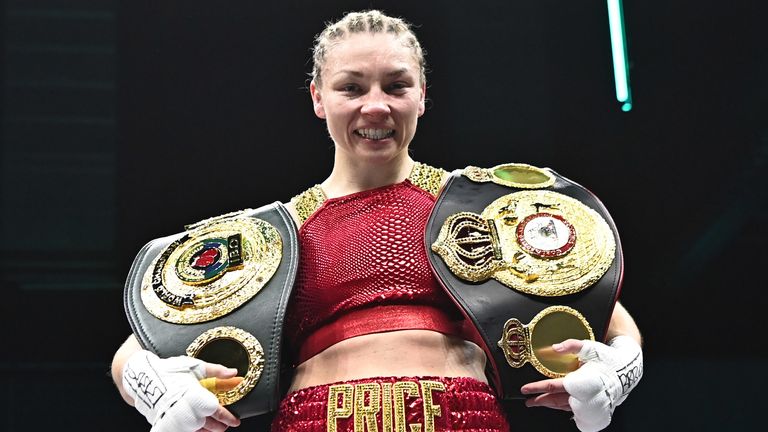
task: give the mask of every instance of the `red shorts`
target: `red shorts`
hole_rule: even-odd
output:
[[[443,431],[482,432],[509,431],[509,426],[501,406],[488,385],[472,378],[418,377],[385,377],[362,379],[311,387],[288,394],[282,401],[272,426],[272,432],[375,432],[430,432]]]

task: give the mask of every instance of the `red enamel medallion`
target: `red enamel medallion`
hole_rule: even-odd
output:
[[[530,215],[518,224],[516,232],[518,242],[525,251],[540,258],[557,258],[566,254],[574,247],[576,240],[576,233],[573,225],[561,216],[549,213],[542,212]]]

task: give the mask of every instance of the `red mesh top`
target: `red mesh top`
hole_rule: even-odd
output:
[[[305,222],[299,231],[300,257],[297,279],[285,322],[285,333],[292,349],[299,350],[298,364],[339,341],[359,335],[403,329],[429,329],[448,334],[460,334],[456,325],[461,315],[431,273],[424,244],[424,231],[435,198],[406,179],[404,182],[327,200]]]

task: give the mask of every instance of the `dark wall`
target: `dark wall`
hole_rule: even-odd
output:
[[[621,232],[627,266],[622,301],[636,318],[645,338],[646,376],[631,398],[618,411],[611,430],[749,430],[757,420],[768,361],[759,336],[764,301],[768,203],[765,178],[768,159],[768,75],[765,20],[768,7],[756,1],[625,2],[634,108],[625,114],[615,100],[605,2],[550,1],[397,2],[393,1],[282,2],[138,1],[4,1],[4,28],[2,194],[2,320],[9,333],[0,366],[11,377],[0,398],[6,430],[46,430],[56,425],[89,430],[145,428],[141,416],[120,403],[105,374],[111,355],[130,330],[122,314],[120,284],[136,252],[148,239],[180,231],[183,225],[217,214],[287,199],[328,175],[333,152],[323,123],[314,117],[306,89],[312,37],[345,11],[374,7],[411,20],[428,54],[428,107],[411,148],[415,159],[449,169],[514,161],[550,167],[593,190],[609,208]],[[519,429],[543,429],[567,423],[567,415],[512,407]],[[247,424],[256,431],[264,423],[254,419]]]

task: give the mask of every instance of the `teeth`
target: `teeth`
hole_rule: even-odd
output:
[[[363,137],[368,139],[372,139],[376,140],[386,138],[391,136],[394,134],[394,130],[390,129],[359,129],[355,131]]]

